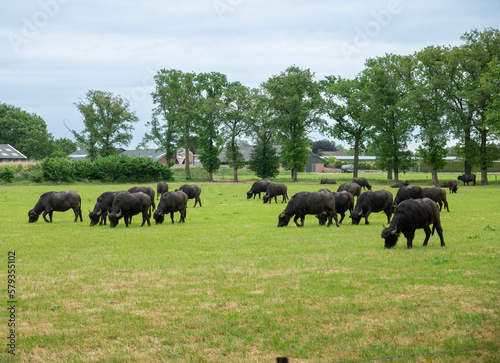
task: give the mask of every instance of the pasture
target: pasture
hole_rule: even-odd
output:
[[[121,220],[116,228],[89,225],[88,212],[103,191],[129,189],[132,185],[79,184],[75,185],[0,186],[0,242],[3,264],[2,299],[5,307],[9,299],[6,294],[8,253],[14,251],[16,258],[16,355],[11,357],[4,343],[0,355],[8,361],[45,362],[65,361],[72,362],[186,361],[199,362],[272,362],[279,356],[288,356],[291,362],[331,362],[392,357],[393,361],[454,361],[495,362],[500,360],[500,262],[500,185],[464,187],[460,181],[457,195],[446,192],[451,212],[441,211],[446,247],[440,247],[437,234],[432,236],[427,247],[422,247],[425,232],[417,230],[412,251],[406,248],[406,239],[402,235],[394,248],[387,250],[380,235],[386,220],[384,213],[372,213],[369,225],[352,226],[347,216],[340,227],[318,226],[315,216],[306,216],[304,229],[291,224],[277,229],[278,216],[287,204],[263,204],[261,199],[245,199],[252,182],[200,183],[203,207],[193,208],[194,200],[188,200],[186,223],[171,223],[168,217],[162,225],[140,226],[140,216],[136,216],[128,229]],[[43,192],[70,190],[81,194],[84,223],[74,222],[73,212],[54,212],[53,223],[39,222],[28,224],[27,214]],[[336,192],[338,185],[320,185],[319,180],[294,183],[280,179],[287,184],[289,197],[300,191],[315,191],[325,186]],[[390,189],[384,175],[363,174],[372,184],[374,190]],[[8,334],[9,311],[4,310],[1,328],[5,343]],[[430,180],[414,174],[420,186],[430,186]],[[168,183],[171,191],[185,182]]]

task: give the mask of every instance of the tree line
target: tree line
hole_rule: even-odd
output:
[[[351,79],[331,75],[316,82],[313,71],[293,66],[263,82],[258,88],[251,89],[238,82],[229,82],[225,75],[217,72],[205,73],[185,72],[175,69],[160,69],[155,76],[155,89],[151,94],[154,104],[151,120],[146,123],[149,130],[143,137],[142,146],[153,143],[166,152],[167,162],[173,163],[176,150],[181,146],[187,155],[194,149],[210,178],[220,167],[219,155],[224,147],[227,162],[233,169],[236,182],[238,169],[245,165],[240,148],[242,138],[249,138],[255,146],[248,167],[263,179],[277,175],[280,164],[291,172],[292,180],[297,181],[297,173],[304,170],[308,160],[309,132],[317,131],[345,142],[354,150],[354,176],[358,173],[358,155],[369,148],[377,157],[379,166],[386,170],[388,179],[398,181],[400,173],[410,170],[414,155],[407,148],[412,141],[419,144],[417,155],[431,167],[433,182],[437,183],[437,172],[445,166],[446,144],[452,138],[458,141],[455,149],[465,161],[464,173],[470,174],[473,164],[481,168],[481,184],[488,184],[488,168],[500,155],[497,143],[500,135],[500,31],[489,27],[482,31],[473,30],[463,35],[459,46],[430,46],[411,55],[388,54],[366,60],[364,69]],[[84,131],[71,130],[79,146],[87,149],[92,160],[113,154],[117,145],[129,145],[134,123],[139,121],[126,99],[101,91],[88,91],[85,100],[76,104],[84,119]],[[190,178],[190,164],[185,163],[186,178]],[[272,144],[282,145],[279,155]]]

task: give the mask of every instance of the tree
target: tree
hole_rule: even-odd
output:
[[[65,138],[59,138],[61,139],[57,139],[53,140],[52,145],[52,151],[50,157],[66,157],[77,150],[77,146],[76,143],[69,139]]]
[[[39,116],[35,114],[31,114],[12,105],[0,103],[0,143],[9,144],[21,152],[29,159],[42,159],[50,155],[53,137],[47,130],[47,126],[44,120]]]
[[[133,137],[131,133],[133,129],[132,123],[138,122],[137,115],[129,110],[130,105],[128,100],[126,100],[109,92],[90,90],[86,94],[86,101],[81,101],[75,104],[82,115],[85,128],[79,133],[73,130],[70,130],[81,147],[87,149],[90,160],[96,160],[98,156],[105,157],[116,153],[116,146],[121,145],[125,146],[129,145]]]
[[[156,86],[155,90],[152,94],[153,102],[156,106],[153,110],[152,115],[152,120],[145,124],[151,128],[150,132],[144,135],[142,144],[146,145],[149,141],[153,142],[166,152],[166,159],[169,166],[173,166],[176,151],[179,143],[183,136],[187,141],[189,134],[186,136],[182,133],[185,128],[186,115],[189,109],[186,105],[189,105],[191,100],[189,93],[193,82],[189,82],[190,75],[185,75],[182,71],[171,69],[170,70],[162,69],[154,77]],[[189,173],[189,163],[186,163],[187,168],[186,177]],[[192,122],[187,122],[187,133],[189,133],[189,125]],[[189,148],[189,144],[185,148]]]
[[[279,174],[280,159],[275,148],[273,146],[273,141],[276,137],[276,125],[272,114],[269,108],[269,101],[262,90],[254,89],[252,92],[252,107],[250,110],[249,136],[253,138],[255,146],[250,155],[249,165],[249,169],[255,173],[259,177],[263,179],[274,178]]]
[[[328,140],[320,140],[314,142],[312,148],[312,152],[319,155],[322,151],[339,151],[336,145],[332,142]]]
[[[497,137],[500,133],[500,61],[494,58],[488,65],[488,70],[483,75],[481,79],[481,84],[487,92],[491,94],[491,99],[488,100],[487,107],[485,111],[486,120],[490,126],[490,131],[495,133]]]
[[[249,126],[248,119],[249,110],[251,106],[250,89],[237,82],[229,84],[225,89],[222,101],[222,130],[226,137],[226,160],[229,166],[233,168],[233,178],[234,182],[238,182],[238,169],[244,167],[245,163],[244,157],[240,150],[240,146],[237,139],[241,137],[247,132]]]
[[[400,171],[406,172],[411,166],[411,153],[408,149],[408,144],[411,139],[411,134],[413,127],[407,117],[407,111],[404,106],[408,90],[402,80],[409,77],[402,73],[409,69],[405,65],[409,58],[387,53],[384,57],[373,58],[366,61],[366,67],[361,76],[369,96],[367,102],[374,125],[374,141],[378,146],[377,154],[378,158],[377,165],[387,170],[387,179],[392,179],[392,171],[394,171],[394,179],[398,183]]]
[[[319,128],[323,122],[319,116],[319,111],[322,101],[319,90],[319,84],[313,80],[314,74],[309,69],[303,70],[295,66],[291,66],[279,75],[272,77],[266,82],[262,86],[269,96],[270,107],[276,118],[277,129],[283,135],[284,139],[283,146],[281,150],[282,163],[284,167],[292,172],[292,180],[296,183],[298,171],[303,171],[308,161],[307,142],[308,144],[307,134],[315,128]]]
[[[462,60],[462,66],[470,80],[470,88],[467,90],[469,102],[473,104],[476,112],[472,116],[472,126],[477,136],[479,147],[479,162],[481,170],[481,185],[488,185],[488,180],[487,173],[488,167],[492,165],[493,160],[496,155],[496,150],[492,149],[490,129],[491,125],[487,118],[488,106],[491,102],[493,96],[489,87],[481,87],[481,79],[487,74],[489,70],[488,66],[492,61],[500,59],[500,30],[489,28],[482,32],[475,30],[465,34],[460,38],[466,43],[463,45],[464,57]]]
[[[446,163],[444,159],[447,155],[446,145],[448,140],[450,125],[445,115],[450,106],[450,101],[446,96],[450,86],[446,72],[446,60],[448,53],[446,49],[439,47],[428,47],[414,55],[413,60],[407,63],[409,69],[405,73],[410,77],[405,80],[409,90],[407,106],[409,110],[408,116],[413,124],[418,126],[419,132],[417,137],[422,142],[418,149],[418,153],[422,160],[431,167],[432,180],[433,184],[439,183],[437,172],[445,167]]]
[[[221,151],[223,142],[220,134],[222,101],[221,100],[224,91],[228,84],[226,75],[216,72],[202,73],[197,76],[198,85],[201,96],[200,105],[200,116],[197,121],[195,129],[198,135],[198,151],[203,168],[209,173],[209,180],[213,182],[213,173],[220,168],[221,162],[218,157]]]
[[[328,117],[334,121],[333,126],[328,126],[323,130],[332,136],[349,143],[354,151],[354,177],[358,177],[359,154],[369,130],[373,127],[369,109],[366,104],[367,96],[365,90],[365,84],[359,76],[352,80],[344,79],[340,77],[328,76],[326,79],[320,82],[323,98],[325,99],[323,111]]]

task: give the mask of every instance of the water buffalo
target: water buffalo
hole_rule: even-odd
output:
[[[254,200],[257,193],[259,196],[260,199],[261,197],[261,192],[266,193],[267,188],[271,183],[272,185],[272,181],[268,180],[261,180],[253,183],[250,190],[247,193],[247,199],[251,199],[253,195]]]
[[[441,183],[436,184],[436,187],[447,188],[449,188],[449,192],[452,193],[456,193],[458,188],[458,185],[456,180],[450,179],[449,181]]]
[[[474,174],[464,174],[460,176],[459,175],[457,179],[461,181],[463,181],[465,187],[465,184],[469,185],[469,182],[473,182],[473,186],[477,185],[476,184],[476,175]]]
[[[271,203],[272,201],[273,196],[275,200],[275,203],[277,203],[277,198],[278,194],[283,196],[282,203],[285,203],[288,199],[287,191],[287,187],[285,184],[277,183],[273,183],[268,186],[268,187],[264,196],[263,199],[264,204],[268,202]]]
[[[412,248],[412,242],[414,238],[415,230],[423,228],[426,235],[423,246],[427,246],[428,241],[431,235],[431,230],[429,226],[433,224],[432,235],[436,229],[441,240],[441,246],[445,246],[443,235],[443,231],[440,220],[440,213],[436,203],[427,197],[422,199],[409,199],[402,202],[397,206],[394,212],[394,216],[389,227],[384,227],[382,231],[381,237],[385,239],[385,248],[390,248],[396,245],[398,239],[401,232],[407,239],[407,248]]]
[[[408,199],[419,199],[424,198],[424,193],[423,189],[419,186],[410,186],[406,187],[401,187],[396,194],[393,205],[395,207],[401,202]]]
[[[399,188],[404,187],[409,185],[409,182],[407,181],[399,181],[401,182],[394,183],[389,186],[392,188]]]
[[[154,190],[150,187],[133,187],[128,190],[128,192],[133,193],[143,192],[144,193],[148,195],[151,199],[151,205],[149,213],[150,218],[152,213],[156,208],[155,203],[155,194]]]
[[[28,212],[29,222],[30,223],[36,222],[38,219],[41,212],[45,222],[52,222],[53,211],[59,211],[63,212],[73,208],[75,216],[75,223],[80,217],[80,221],[83,221],[81,209],[81,198],[76,192],[69,190],[70,191],[58,192],[49,192],[42,194],[33,209]],[[48,221],[46,217],[47,213],[50,216]]]
[[[359,185],[363,188],[364,191],[366,187],[370,191],[372,188],[372,187],[368,182],[366,178],[353,178],[353,183],[355,183]]]
[[[161,197],[163,193],[168,192],[168,184],[165,182],[161,182],[157,183],[157,194],[156,198],[157,200]]]
[[[164,220],[165,214],[170,213],[172,223],[174,223],[174,212],[180,212],[180,222],[185,222],[187,203],[188,198],[185,192],[179,191],[175,191],[173,192],[167,192],[163,193],[159,203],[158,207],[153,216],[157,224],[162,224]]]
[[[373,212],[379,212],[384,211],[387,217],[389,224],[392,213],[393,208],[392,204],[393,200],[393,195],[389,191],[383,190],[377,191],[365,191],[358,197],[356,205],[350,217],[352,218],[352,225],[358,225],[362,217],[366,218],[365,219],[365,224],[369,224],[368,217]]]
[[[97,199],[96,203],[94,207],[94,210],[89,212],[90,226],[93,226],[99,223],[99,225],[106,225],[106,221],[108,213],[111,208],[114,198],[120,193],[127,192],[125,191],[120,191],[116,192],[105,192],[100,195]]]
[[[361,193],[361,187],[359,184],[355,183],[346,183],[342,184],[338,187],[337,192],[346,191],[347,191],[353,195],[353,197],[355,196],[359,196]]]
[[[335,180],[333,179],[321,179],[320,182],[320,184],[337,184]]]
[[[200,197],[201,193],[201,189],[199,186],[195,185],[184,184],[178,189],[183,192],[187,195],[188,199],[195,199],[195,203],[193,208],[196,207],[197,203],[199,203],[199,206],[202,207],[202,205]]]
[[[354,198],[352,194],[346,191],[339,192],[335,192],[331,193],[335,199],[335,207],[336,213],[340,214],[341,218],[339,223],[340,225],[345,217],[345,212],[350,211],[351,215],[354,207]],[[323,225],[326,223],[327,217],[326,213],[321,213],[316,216],[319,221],[319,225]],[[319,192],[326,192],[328,191],[320,188]]]
[[[336,225],[339,226],[335,209],[335,198],[331,193],[317,192],[299,192],[291,197],[286,208],[279,216],[279,220],[278,227],[282,227],[287,226],[291,217],[295,215],[294,220],[295,223],[299,228],[304,226],[305,215],[310,214],[316,215],[321,213],[325,213],[328,220],[328,228],[332,223],[332,218],[336,220]],[[297,222],[300,217],[301,223]]]
[[[432,187],[430,188],[423,188],[424,193],[424,197],[428,198],[439,204],[439,211],[443,210],[442,209],[443,203],[448,212],[450,212],[447,201],[445,188],[444,189],[440,187]]]
[[[147,194],[142,192],[132,193],[128,192],[118,194],[113,201],[111,209],[108,214],[111,229],[117,226],[119,219],[124,218],[126,227],[128,227],[132,216],[142,213],[143,220],[141,227],[147,222],[149,227],[151,225],[149,212],[152,202],[151,197]]]

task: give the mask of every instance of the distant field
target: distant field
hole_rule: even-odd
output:
[[[193,208],[194,200],[189,201],[186,222],[140,227],[140,218],[136,216],[128,229],[121,220],[116,228],[89,226],[88,211],[93,208],[97,196],[105,191],[128,189],[133,185],[86,184],[0,187],[0,248],[5,272],[10,251],[16,254],[16,359],[10,361],[37,362],[126,362],[131,361],[272,362],[279,356],[288,356],[291,362],[328,362],[390,358],[395,361],[472,362],[498,362],[500,338],[500,183],[491,178],[489,187],[459,185],[458,194],[447,194],[451,213],[444,211],[441,216],[446,247],[440,248],[438,235],[432,236],[427,247],[422,247],[424,231],[417,231],[412,251],[406,249],[406,239],[401,237],[395,248],[386,251],[380,235],[386,216],[378,213],[370,215],[370,225],[352,226],[348,217],[339,228],[318,226],[315,216],[306,216],[304,229],[292,226],[277,228],[278,216],[286,204],[265,205],[258,199],[246,200],[246,193],[255,177],[242,175],[246,182],[196,183],[202,187],[202,208]],[[82,196],[84,223],[73,223],[73,212],[55,212],[52,225],[41,220],[29,225],[27,214],[43,192],[73,189]],[[299,183],[290,183],[288,173],[276,179],[287,183],[290,196],[299,191],[318,191],[322,177],[336,178],[339,184],[350,180],[352,174],[320,175],[299,175]],[[376,189],[389,189],[385,173],[364,173]],[[424,186],[430,186],[430,175],[414,173],[399,178]],[[4,310],[1,328],[4,337],[8,336],[9,311]],[[3,273],[3,304],[7,305],[7,274]],[[4,343],[0,356],[9,360],[8,348]],[[441,181],[456,179],[456,174],[440,175]],[[177,181],[168,185],[172,190],[185,182]],[[223,180],[233,179],[230,172]]]

